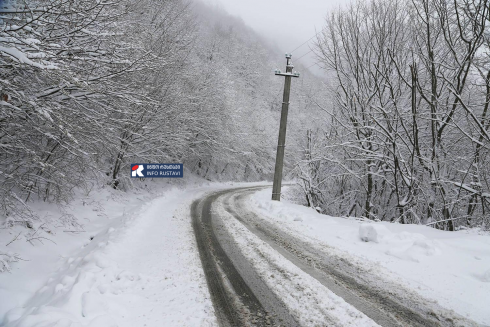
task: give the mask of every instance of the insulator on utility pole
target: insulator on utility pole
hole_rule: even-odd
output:
[[[290,93],[291,81],[291,77],[299,77],[299,73],[295,72],[293,73],[292,54],[286,54],[287,63],[286,68],[286,73],[281,73],[281,71],[276,68],[275,75],[281,76],[285,76],[285,80],[283,98],[279,133],[277,150],[272,195],[272,200],[280,201],[282,181],[283,167],[285,147],[287,120]]]

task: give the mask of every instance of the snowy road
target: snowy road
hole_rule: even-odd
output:
[[[472,326],[476,324],[415,295],[392,283],[379,280],[379,276],[369,273],[339,257],[317,249],[261,218],[247,206],[248,197],[260,188],[250,187],[217,192],[195,201],[192,206],[193,225],[203,266],[218,320],[222,326],[250,325],[255,326],[326,326]]]
[[[255,271],[250,263],[241,254],[231,235],[226,232],[221,220],[215,219],[216,215],[212,213],[211,205],[215,202],[231,192],[227,190],[210,195],[194,202],[192,206],[192,215],[194,229],[203,267],[214,304],[217,317],[221,324],[225,326],[238,326],[244,324],[262,326],[266,326],[272,323],[288,326],[294,326],[298,324],[289,314],[286,308],[268,288]],[[275,312],[274,316],[269,315],[268,312]]]

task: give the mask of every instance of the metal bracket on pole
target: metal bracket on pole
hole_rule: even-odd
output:
[[[280,71],[276,71],[275,74],[275,75],[279,76],[294,77],[299,77],[300,75],[300,74],[296,72],[292,73],[281,73]],[[289,70],[289,67],[288,68]]]

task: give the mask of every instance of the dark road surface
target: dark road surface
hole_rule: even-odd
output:
[[[193,226],[202,263],[218,321],[221,326],[299,326],[298,319],[292,315],[284,304],[267,286],[241,252],[237,244],[222,225],[222,219],[235,219],[242,223],[245,227],[302,270],[381,326],[479,326],[474,323],[436,305],[400,289],[393,285],[393,289],[378,277],[360,269],[341,258],[316,249],[303,241],[285,232],[263,219],[247,208],[247,200],[250,195],[265,187],[249,187],[221,191],[206,196],[194,202],[191,209]],[[220,205],[233,217],[219,217],[212,208]],[[326,315],[324,326],[338,325]]]
[[[204,270],[219,323],[223,326],[298,326],[295,320],[290,316],[285,307],[266,286],[237,248],[231,238],[220,224],[219,220],[211,214],[211,205],[218,198],[230,192],[230,190],[213,194],[193,203],[192,210],[193,225]]]

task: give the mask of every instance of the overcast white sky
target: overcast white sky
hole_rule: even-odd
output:
[[[324,24],[324,18],[329,11],[337,8],[350,2],[350,0],[203,0],[206,2],[222,6],[228,13],[242,18],[246,24],[264,36],[274,41],[279,49],[285,53],[291,51],[314,35],[316,31],[320,31]],[[293,52],[293,61],[309,51],[308,45],[304,45],[299,49]],[[301,61],[311,65],[314,62],[311,54],[301,59]]]

